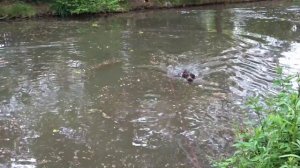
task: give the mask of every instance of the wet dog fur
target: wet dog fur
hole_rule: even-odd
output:
[[[185,69],[181,74],[180,76],[185,79],[190,83],[193,82],[196,77],[195,74],[194,74],[190,72]]]

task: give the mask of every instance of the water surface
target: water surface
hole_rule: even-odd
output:
[[[210,161],[232,153],[233,129],[242,123],[256,116],[243,108],[242,104],[248,96],[260,94],[264,96],[275,91],[271,81],[276,77],[275,70],[278,65],[284,66],[286,73],[294,73],[299,71],[300,49],[300,11],[299,2],[282,2],[278,1],[238,5],[155,11],[133,13],[106,18],[30,20],[5,22],[0,23],[0,167],[44,167],[51,168],[82,167],[86,168],[107,167],[145,167],[150,168],[173,167],[210,167]],[[191,84],[175,75],[185,68],[197,75],[196,80]]]

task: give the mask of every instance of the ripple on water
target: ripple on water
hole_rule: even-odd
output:
[[[282,52],[283,57],[280,57],[279,60],[280,64],[284,66],[285,68],[285,72],[288,74],[292,74],[299,73],[300,69],[300,43],[292,43],[291,45],[291,49],[290,51]]]
[[[142,147],[149,148],[153,149],[158,147],[160,145],[154,142],[158,141],[160,128],[156,128],[159,127],[159,122],[161,122],[160,114],[157,110],[158,103],[160,103],[160,95],[151,93],[145,93],[143,97],[138,100],[139,106],[139,107],[136,112],[138,117],[138,118],[132,120],[131,122],[133,123],[134,127],[134,133],[132,143],[133,146],[137,146]]]

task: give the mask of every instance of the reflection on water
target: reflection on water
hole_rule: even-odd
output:
[[[282,66],[284,66],[287,71],[286,73],[290,74],[294,74],[299,73],[300,61],[300,43],[296,42],[292,43],[291,42],[290,50],[281,53],[283,57],[279,58],[279,61]]]
[[[210,167],[210,159],[219,158],[232,152],[233,128],[255,116],[240,106],[247,97],[256,94],[265,95],[276,91],[272,85],[276,65],[284,65],[289,73],[298,72],[299,35],[300,9],[297,2],[287,3],[275,2],[221,7],[210,7],[210,9],[181,9],[129,14],[108,18],[97,18],[85,20],[53,20],[25,21],[1,23],[0,34],[0,161],[1,167],[127,167]],[[197,75],[195,81],[190,84],[178,76],[185,68]]]

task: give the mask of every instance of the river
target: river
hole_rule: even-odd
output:
[[[300,1],[275,1],[244,4],[210,6],[178,9],[143,11],[116,15],[111,17],[59,18],[19,20],[0,23],[0,167],[15,168],[47,168],[117,168],[121,167],[136,168],[188,168],[192,167],[203,168],[211,168],[211,161],[230,155],[233,151],[234,129],[251,120],[255,121],[256,115],[243,106],[248,96],[260,95],[264,96],[276,92],[272,83],[276,75],[276,66],[283,66],[285,74],[292,74],[300,71]],[[196,74],[196,79],[191,83],[174,75],[185,69]]]

